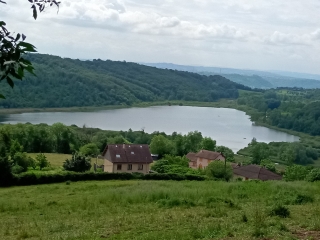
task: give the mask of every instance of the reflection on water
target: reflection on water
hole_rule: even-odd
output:
[[[67,125],[74,124],[81,127],[83,126],[99,128],[107,130],[127,130],[130,128],[133,130],[139,130],[143,129],[149,133],[156,131],[162,131],[169,134],[176,132],[185,134],[196,130],[202,132],[203,136],[208,136],[216,140],[218,145],[225,145],[236,151],[248,145],[254,136],[258,141],[265,142],[279,141],[288,142],[299,141],[298,137],[274,130],[259,126],[253,124],[245,113],[234,109],[197,107],[177,106],[160,106],[162,107],[135,108],[108,110],[93,112],[47,112],[31,113],[0,115],[0,122],[13,124],[29,122],[33,124],[46,123],[50,125],[57,122],[61,122]]]

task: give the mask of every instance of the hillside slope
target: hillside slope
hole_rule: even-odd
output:
[[[5,108],[27,108],[73,107],[90,106],[117,105],[124,104],[129,105],[133,103],[146,101],[150,102],[154,101],[173,100],[198,101],[213,101],[223,98],[238,98],[238,89],[250,89],[240,84],[235,83],[221,76],[205,76],[194,73],[184,72],[173,70],[168,70],[145,66],[134,63],[96,60],[90,61],[85,61],[60,58],[61,57],[39,54],[33,54],[28,57],[34,64],[36,76],[27,76],[25,80],[21,82],[18,81],[13,91],[4,83],[0,84],[1,92],[6,96],[6,100],[0,100],[0,107]]]

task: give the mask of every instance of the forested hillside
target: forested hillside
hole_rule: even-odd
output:
[[[283,128],[313,135],[320,135],[320,89],[309,90],[297,89],[279,89],[275,90],[268,90],[262,93],[245,92],[241,92],[239,99],[237,101],[239,105],[246,105],[256,110],[258,112],[250,114],[253,120],[258,120],[280,128]]]
[[[170,70],[159,69],[134,63],[96,60],[90,61],[85,61],[69,59],[65,59],[55,56],[39,54],[32,54],[27,57],[34,63],[36,76],[32,76],[28,75],[23,82],[17,82],[13,90],[3,83],[0,86],[1,92],[6,96],[6,100],[0,100],[0,107],[5,108],[41,108],[64,107],[99,106],[110,105],[130,105],[134,103],[146,101],[150,102],[154,101],[173,100],[198,101],[206,102],[213,101],[223,98],[238,98],[238,89],[245,89],[249,90],[249,88],[231,81],[221,76],[204,76],[193,73]]]

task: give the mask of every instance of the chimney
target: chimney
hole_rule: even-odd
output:
[[[123,144],[123,149],[125,149],[125,144]]]

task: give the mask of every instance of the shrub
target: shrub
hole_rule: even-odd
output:
[[[45,155],[41,153],[42,154],[38,154],[36,157],[36,158],[37,166],[38,164],[40,170],[43,170],[41,169],[46,168],[50,166],[50,162],[47,159]]]
[[[287,181],[298,181],[305,180],[306,176],[308,175],[308,171],[306,167],[298,165],[294,165],[287,167],[287,168],[285,172],[284,179]]]
[[[29,156],[28,159],[29,167],[33,167],[31,168],[36,169],[37,165],[37,164],[36,160]]]
[[[298,194],[295,199],[294,203],[297,204],[301,204],[299,205],[307,203],[312,202],[314,201],[313,197],[306,195]]]
[[[227,181],[228,181],[232,178],[233,174],[233,171],[231,166],[228,162],[226,165],[224,161],[212,161],[205,170],[208,177],[211,178],[220,179],[224,179]]]
[[[310,182],[320,181],[320,169],[318,168],[314,168],[316,169],[312,169],[308,174],[306,177],[306,180]]]
[[[282,218],[286,218],[290,216],[290,212],[288,208],[286,206],[280,205],[276,205],[278,206],[273,207],[270,212],[270,215],[273,216],[278,216]]]
[[[24,168],[18,165],[14,165],[12,168],[12,173],[15,174],[19,174],[23,172],[25,172]]]
[[[28,170],[28,168],[30,165],[30,159],[27,155],[26,153],[18,152],[16,154],[15,152],[13,159],[14,165],[18,165],[18,166],[22,167],[22,168],[24,172]]]
[[[75,153],[74,155],[73,153],[72,159],[68,160],[68,159],[64,162],[63,167],[65,170],[69,171],[80,172],[84,172],[90,170],[91,166],[91,163],[90,158],[88,158],[84,156],[82,156],[77,153]]]

